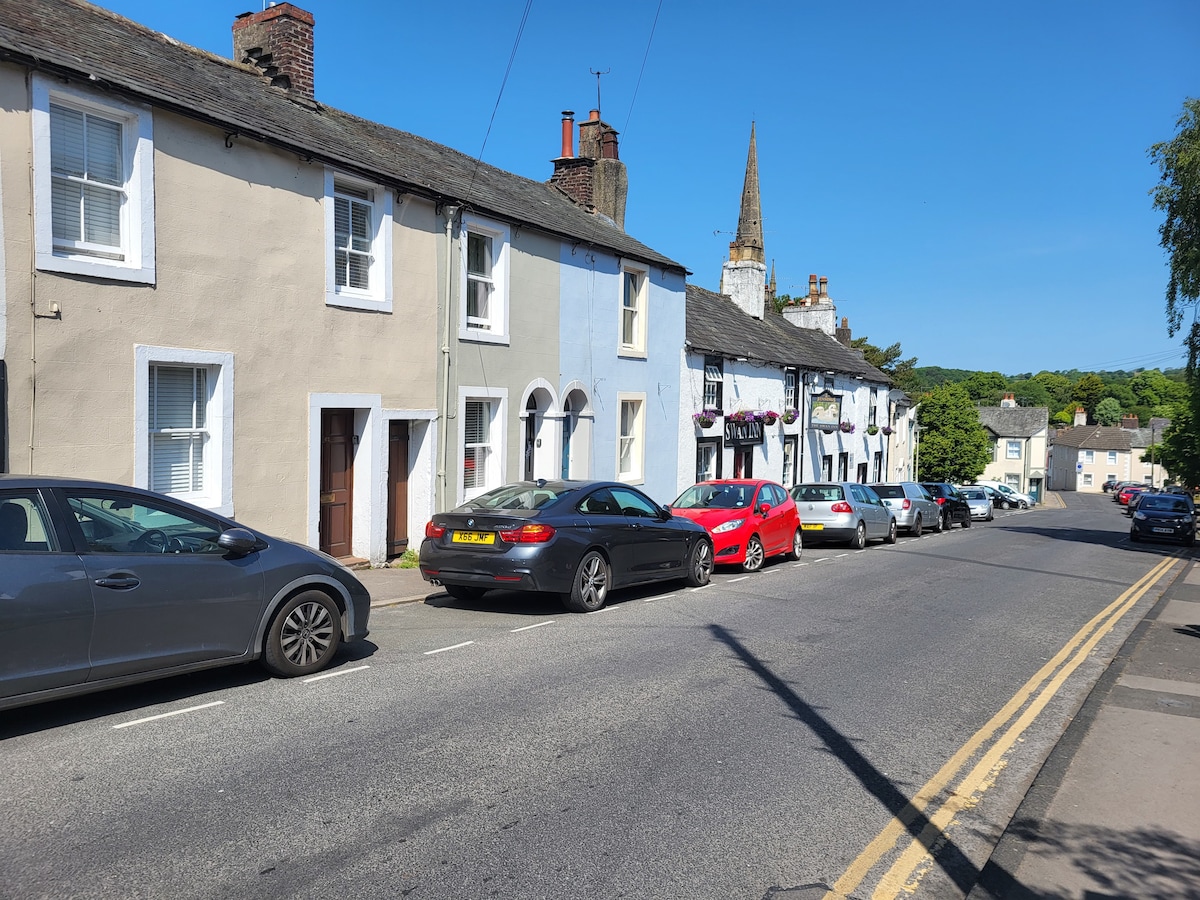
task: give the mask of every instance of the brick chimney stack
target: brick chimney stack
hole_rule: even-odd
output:
[[[271,5],[260,12],[249,12],[238,15],[233,23],[234,61],[255,65],[271,80],[271,84],[308,99],[314,98],[314,16],[288,2]]]
[[[1087,424],[1087,413],[1084,407],[1077,407],[1074,414],[1074,426],[1083,426]]]
[[[848,318],[843,316],[840,325],[835,332],[835,339],[844,346],[848,348],[851,346],[852,338],[852,332],[848,324]],[[820,281],[825,282],[824,277]]]
[[[628,187],[626,166],[619,159],[617,131],[601,120],[599,110],[590,110],[589,119],[579,125],[579,156],[572,155],[568,131],[573,123],[573,112],[564,110],[562,156],[553,160],[554,170],[550,183],[560,188],[578,204],[586,209],[611,219],[623,231]]]

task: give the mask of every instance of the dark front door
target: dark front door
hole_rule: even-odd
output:
[[[397,556],[403,554],[408,547],[409,539],[407,506],[408,502],[407,491],[409,440],[409,426],[407,421],[392,421],[389,426],[388,523],[387,550],[388,556]]]
[[[323,410],[321,432],[321,467],[319,537],[319,546],[321,550],[335,557],[351,556],[352,544],[352,511],[354,435],[352,410]]]

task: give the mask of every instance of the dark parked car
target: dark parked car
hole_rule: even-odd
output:
[[[941,482],[923,482],[922,484],[940,506],[943,519],[943,527],[948,528],[957,523],[961,524],[964,529],[970,527],[972,518],[969,504],[953,484]]]
[[[1111,492],[1120,482],[1116,479],[1107,479],[1102,485],[1102,491],[1105,493]]]
[[[683,579],[693,587],[709,582],[713,565],[712,539],[703,527],[658,504],[636,488],[617,482],[541,481],[509,484],[489,491],[449,511],[436,514],[428,524],[420,550],[420,571],[425,580],[443,586],[451,596],[462,601],[476,601],[492,588],[560,594],[566,608],[585,613],[602,608],[611,589],[667,579]]]
[[[770,481],[747,479],[730,479],[701,482],[685,490],[671,505],[673,514],[694,520],[708,531],[713,540],[714,561],[719,564],[740,564],[746,572],[758,571],[764,564],[766,557],[783,554],[794,560],[799,559],[802,552],[802,535],[795,503],[782,486]]]
[[[1135,542],[1143,540],[1175,540],[1191,547],[1195,541],[1195,509],[1191,498],[1185,495],[1166,493],[1143,493],[1132,516],[1130,540]]]
[[[365,638],[368,632],[370,595],[349,569],[319,551],[260,533],[200,508],[151,492],[103,482],[36,476],[0,475],[0,709],[259,658],[270,672],[283,677],[310,674],[328,665],[342,642]]]

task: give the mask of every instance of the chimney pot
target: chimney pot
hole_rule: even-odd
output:
[[[592,109],[589,113],[589,121],[598,122],[600,121],[600,111],[597,109]]]
[[[573,140],[574,118],[573,120],[574,113],[571,109],[562,111],[562,143],[561,158],[574,158]]]

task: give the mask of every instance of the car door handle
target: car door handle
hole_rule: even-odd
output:
[[[136,587],[140,584],[140,579],[132,576],[120,576],[118,577],[108,577],[96,579],[94,583],[98,586],[120,590],[129,589]]]

